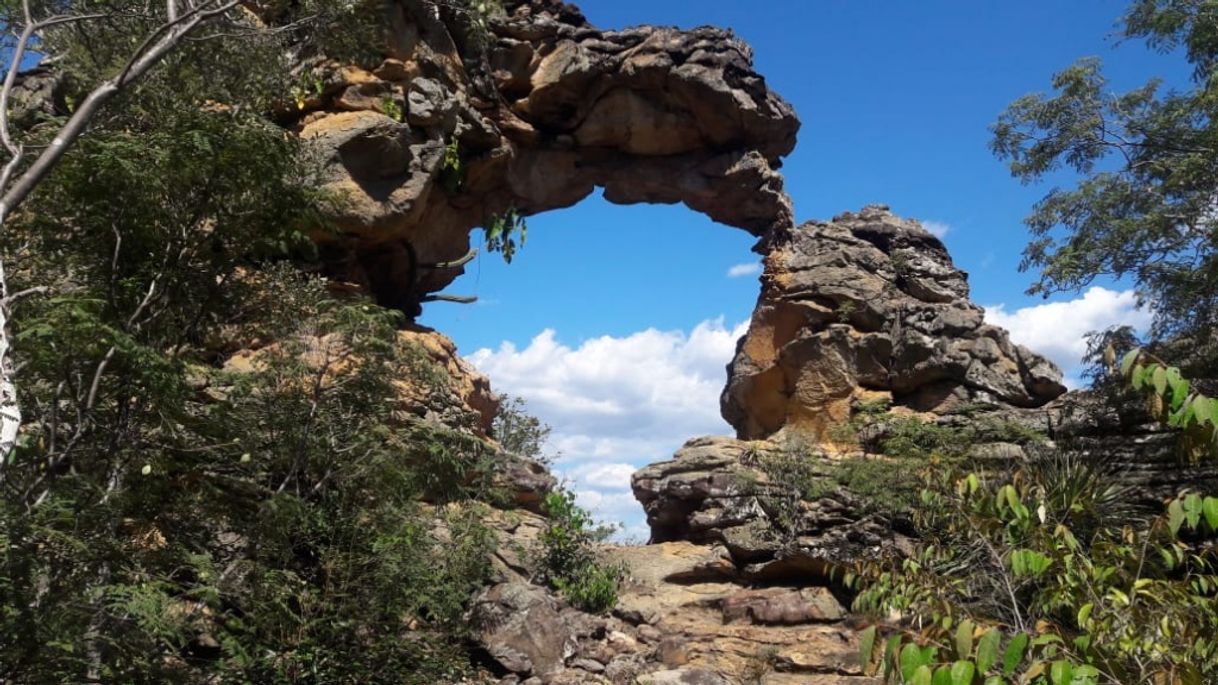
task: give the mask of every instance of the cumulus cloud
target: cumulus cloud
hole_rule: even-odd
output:
[[[492,380],[497,390],[524,398],[530,412],[555,429],[546,447],[557,455],[556,470],[569,481],[581,504],[605,520],[625,521],[628,529],[638,533],[642,513],[629,490],[629,475],[640,466],[669,457],[685,440],[699,435],[728,433],[731,429],[719,415],[718,397],[726,380],[725,366],[733,356],[737,339],[745,333],[747,322],[728,327],[722,318],[701,322],[690,332],[649,329],[622,337],[602,336],[571,346],[560,341],[556,330],[546,329],[521,348],[505,341],[497,349],[481,348],[467,358]]]
[[[1086,351],[1085,334],[1117,325],[1130,325],[1137,329],[1144,329],[1151,323],[1152,313],[1137,307],[1135,294],[1132,290],[1116,291],[1094,285],[1080,297],[1069,301],[1046,303],[1007,311],[1004,305],[987,306],[985,317],[987,322],[1006,328],[1014,341],[1047,356],[1061,367],[1067,378],[1067,385],[1077,386],[1081,359]]]
[[[749,262],[733,265],[728,270],[726,275],[730,278],[737,278],[761,273],[762,267],[759,262]]]
[[[921,220],[920,222],[923,228],[932,234],[941,239],[948,233],[952,226],[944,222],[931,220]]]

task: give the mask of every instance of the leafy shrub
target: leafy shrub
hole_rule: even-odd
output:
[[[1148,519],[1107,473],[1071,455],[1046,453],[1019,471],[991,482],[975,473],[961,476],[927,474],[915,520],[923,536],[916,551],[906,559],[861,564],[852,579],[859,590],[855,610],[898,620],[885,631],[872,627],[863,633],[863,665],[894,683],[1029,683],[1040,685],[1153,682],[1211,683],[1218,674],[1218,603],[1218,575],[1213,551],[1188,540],[1218,532],[1218,499],[1188,493],[1172,501],[1166,514]]]
[[[553,460],[543,452],[544,445],[551,432],[552,428],[528,413],[525,402],[522,398],[504,395],[499,410],[495,417],[492,426],[492,435],[507,452],[548,463]]]
[[[588,512],[576,505],[574,495],[566,490],[548,494],[543,502],[543,510],[548,518],[547,525],[540,535],[542,547],[539,561],[540,573],[544,580],[557,589],[574,605],[586,611],[599,614],[616,606],[619,587],[625,572],[621,567],[603,564],[597,557],[594,545],[612,533],[612,528],[595,526]]]

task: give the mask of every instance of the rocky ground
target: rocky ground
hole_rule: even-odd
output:
[[[814,576],[786,583],[759,583],[740,568],[724,545],[681,542],[605,548],[606,561],[622,564],[628,573],[617,607],[607,616],[590,615],[571,608],[553,594],[528,582],[527,562],[514,552],[501,552],[498,560],[502,581],[483,592],[471,613],[493,671],[505,673],[499,684],[575,684],[580,683],[722,685],[820,685],[879,682],[863,676],[858,665],[856,632],[848,622],[846,609],[830,587]],[[499,523],[510,539],[526,547],[543,523],[537,518],[516,514]]]

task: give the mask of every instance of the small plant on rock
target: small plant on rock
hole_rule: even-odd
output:
[[[619,587],[625,571],[619,566],[604,564],[597,556],[594,545],[613,532],[613,528],[595,525],[589,513],[576,504],[574,494],[566,490],[548,494],[543,503],[543,511],[549,520],[539,537],[541,544],[540,573],[544,580],[557,590],[576,607],[592,613],[604,613],[616,605]]]

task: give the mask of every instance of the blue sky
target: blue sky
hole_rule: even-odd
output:
[[[1072,373],[1082,331],[1120,321],[1146,322],[1122,286],[1055,297],[1051,306],[1022,294],[1034,276],[1016,270],[1027,235],[1021,221],[1049,185],[1022,187],[990,153],[988,127],[1009,102],[1026,93],[1047,90],[1050,76],[1082,56],[1100,56],[1116,89],[1138,85],[1153,75],[1184,85],[1189,69],[1177,55],[1157,55],[1138,43],[1117,44],[1114,27],[1125,3],[1095,0],[1022,0],[1018,2],[834,0],[772,0],[762,5],[741,0],[590,0],[579,4],[592,23],[606,29],[646,23],[690,27],[705,24],[729,27],[754,47],[756,68],[795,109],[803,123],[797,146],[782,168],[798,220],[821,219],[871,203],[887,203],[900,215],[936,222],[958,266],[970,273],[974,299],[1020,340],[1049,354]],[[573,208],[529,218],[529,241],[508,267],[495,255],[482,255],[448,291],[480,296],[478,305],[429,304],[422,321],[447,333],[490,376],[496,389],[524,396],[535,413],[555,427],[558,464],[586,503],[608,518],[622,518],[639,535],[639,516],[623,483],[631,468],[669,456],[683,440],[700,432],[730,432],[717,417],[717,396],[739,327],[751,313],[758,289],[755,272],[730,278],[728,270],[750,271],[752,236],[711,222],[683,206],[614,206],[595,196]]]

